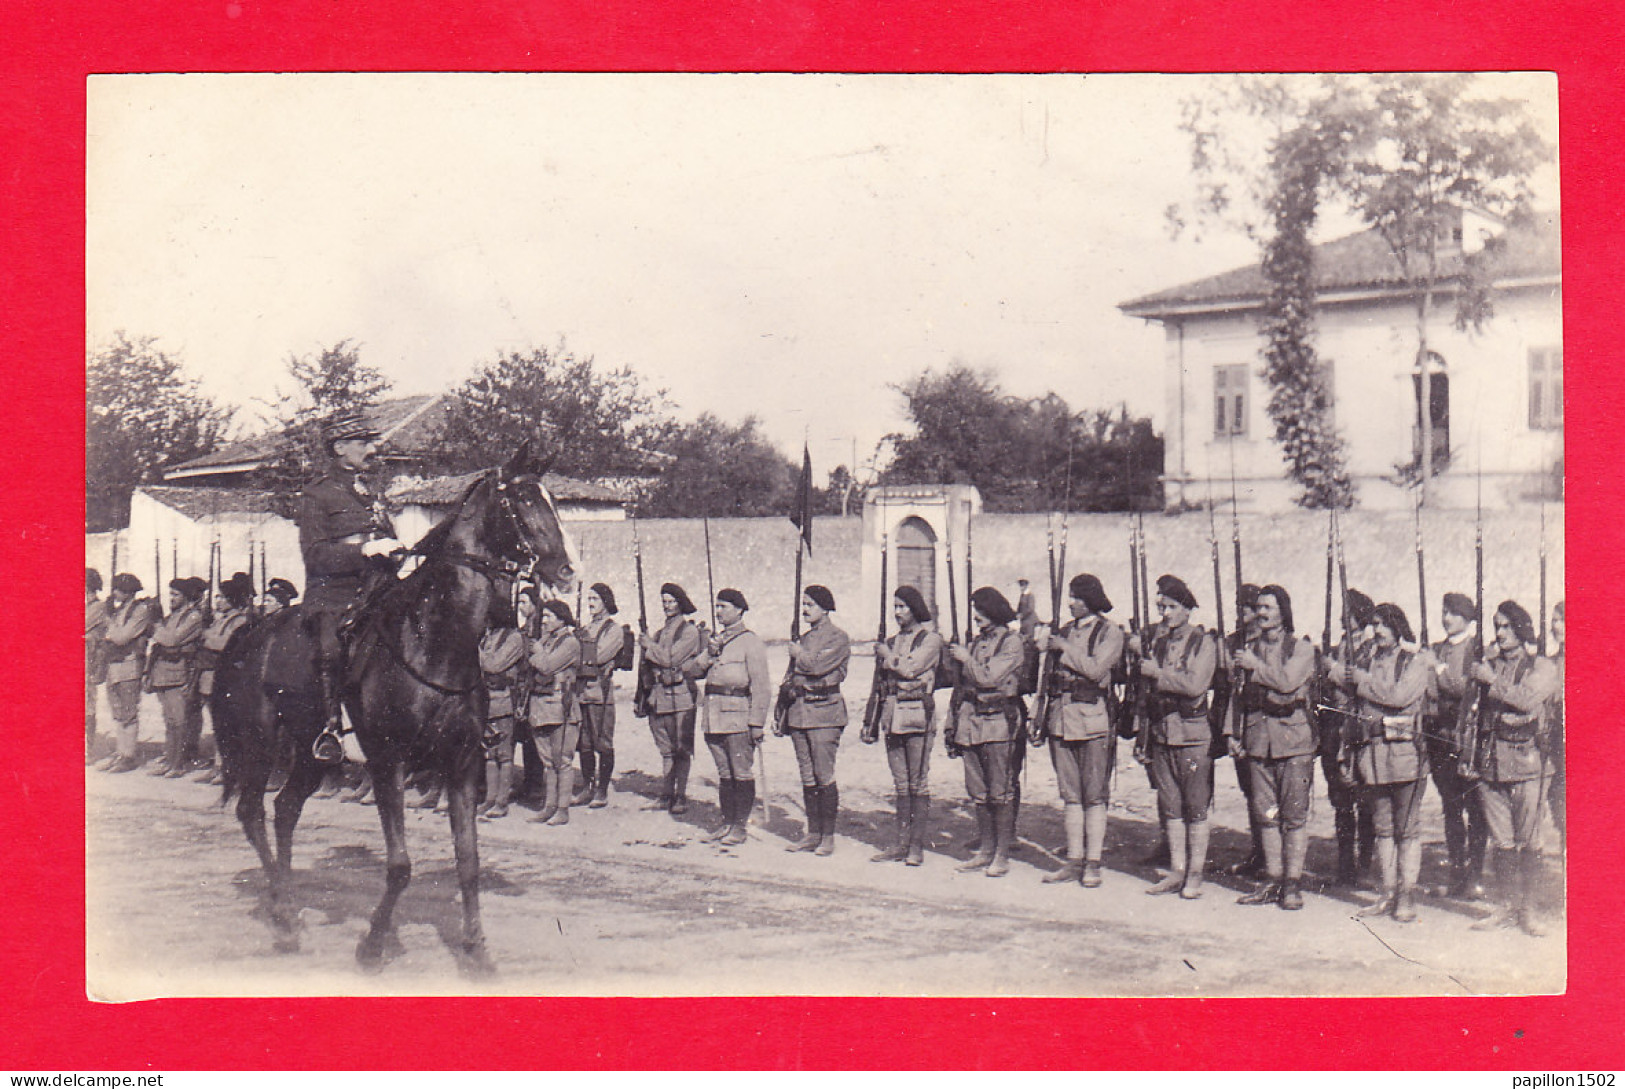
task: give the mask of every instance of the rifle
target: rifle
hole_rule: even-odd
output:
[[[889,537],[883,531],[881,546],[880,608],[877,639],[875,649],[875,662],[871,685],[864,712],[860,734],[860,739],[868,745],[879,741],[881,720],[887,694],[887,686],[880,656],[886,645],[887,635],[886,619]]]
[[[1125,697],[1120,706],[1120,719],[1117,730],[1119,736],[1134,740],[1133,752],[1136,760],[1143,763],[1147,760],[1148,734],[1143,725],[1144,709],[1142,687],[1141,652],[1128,651],[1126,655],[1128,660]],[[1130,636],[1141,636],[1146,628],[1143,543],[1141,537],[1143,524],[1136,511],[1130,518],[1130,563],[1132,610],[1130,624]]]
[[[111,549],[110,568],[108,582],[110,587],[112,578],[116,577],[118,573],[119,545],[119,532],[116,528],[113,532]]]
[[[266,550],[266,543],[263,539],[259,542],[260,560],[261,597],[268,591],[268,564]]]
[[[156,614],[160,617],[164,616],[163,603],[165,599],[162,590],[162,584],[161,541],[155,537],[154,546],[155,582],[152,597]]]
[[[632,709],[635,716],[641,718],[649,717],[650,712],[649,701],[654,685],[654,668],[645,651],[640,652]],[[633,523],[633,547],[639,611],[639,630],[642,635],[648,635],[648,620],[646,604],[645,582],[640,540],[634,518]]]
[[[958,709],[961,702],[960,680],[962,672],[960,662],[944,653],[937,675],[937,687],[952,689],[948,705],[946,720],[943,730],[945,750],[950,759],[958,759],[963,752],[954,739]],[[951,535],[946,538],[946,565],[950,610],[949,643],[956,641],[958,633],[958,609],[957,584],[954,573],[952,539]]]
[[[1335,519],[1336,562],[1341,596],[1343,637],[1340,649],[1340,657],[1345,676],[1350,668],[1354,641],[1353,619],[1349,605],[1349,591],[1340,519]],[[1339,731],[1339,742],[1337,750],[1337,765],[1340,773],[1346,780],[1353,781],[1354,742],[1356,738],[1349,736],[1356,725],[1357,719],[1346,707],[1340,711],[1337,727]],[[1340,704],[1348,702],[1346,696],[1339,699]]]
[[[1238,733],[1231,724],[1232,709],[1239,711],[1241,690],[1245,682],[1240,668],[1232,667],[1228,672],[1216,673],[1209,719],[1211,728],[1216,731],[1214,739],[1215,755],[1219,755],[1227,746],[1227,739]],[[1210,553],[1213,575],[1216,625],[1220,656],[1226,655],[1228,648],[1223,605],[1221,564],[1210,478],[1209,483],[1209,529]],[[1241,631],[1240,598],[1238,591],[1237,610],[1237,631]],[[1239,533],[1236,538],[1239,557]]]
[[[712,632],[715,633],[718,629],[716,609],[716,593],[715,589],[708,516],[703,516],[702,521],[703,527],[707,574],[708,593],[710,600],[710,612],[712,623]]]
[[[1457,737],[1465,739],[1457,772],[1464,778],[1479,779],[1488,762],[1487,739],[1482,720],[1483,701],[1488,686],[1474,680],[1468,687],[1459,707]],[[1484,647],[1486,635],[1485,618],[1482,495],[1482,466],[1480,460],[1475,521],[1475,591],[1477,634],[1473,656],[1474,666],[1487,659]]]
[[[796,693],[791,682],[794,674],[794,662],[793,657],[787,665],[785,677],[780,686],[775,704],[773,716],[773,730],[776,735],[784,736],[789,712],[795,701]],[[800,632],[800,605],[803,576],[803,556],[805,537],[798,531],[794,579],[795,592],[792,605],[791,642],[797,642]]]
[[[1539,583],[1539,603],[1540,615],[1538,631],[1538,655],[1543,658],[1547,656],[1547,615],[1548,563],[1545,518],[1545,482],[1543,479],[1540,503]]]
[[[1058,650],[1046,649],[1040,659],[1040,667],[1032,717],[1029,722],[1029,743],[1034,747],[1042,747],[1046,741],[1046,725],[1053,697],[1054,676],[1062,656]],[[1052,638],[1061,631],[1060,609],[1063,594],[1062,583],[1065,577],[1065,557],[1069,527],[1067,514],[1063,513],[1060,553],[1058,562],[1056,557],[1053,527],[1049,527],[1048,543],[1049,557],[1051,611],[1050,634]]]
[[[1426,589],[1424,545],[1420,512],[1421,508],[1420,493],[1415,494],[1415,545],[1420,604],[1419,621],[1420,647],[1424,649],[1429,646],[1428,627],[1428,598]]]

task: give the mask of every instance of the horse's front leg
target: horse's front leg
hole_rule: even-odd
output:
[[[463,911],[463,938],[459,968],[467,975],[481,976],[490,974],[494,969],[487,952],[479,905],[479,861],[475,813],[480,788],[482,767],[476,756],[463,760],[449,778],[449,811]]]
[[[295,830],[302,813],[303,805],[319,786],[327,770],[327,766],[316,762],[307,749],[295,752],[294,763],[282,788],[277,794],[274,805],[277,862],[284,874],[290,874],[292,867],[292,845]]]
[[[385,766],[373,763],[370,768],[386,849],[386,889],[372,916],[369,930],[358,946],[357,959],[364,968],[375,970],[383,965],[387,944],[393,936],[393,912],[397,901],[411,881],[411,864],[405,842],[404,805],[404,773],[399,763]]]

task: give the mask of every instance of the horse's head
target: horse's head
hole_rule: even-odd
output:
[[[579,557],[559,518],[553,499],[542,481],[548,464],[532,456],[531,443],[527,442],[492,476],[492,487],[503,515],[494,545],[514,560],[530,567],[537,580],[563,595],[573,589]]]

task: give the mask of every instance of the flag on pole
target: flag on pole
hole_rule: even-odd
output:
[[[804,459],[798,486],[795,504],[789,516],[792,523],[798,527],[808,555],[812,554],[812,499],[813,491],[810,452],[804,442]]]

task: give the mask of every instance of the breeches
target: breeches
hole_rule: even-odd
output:
[[[754,782],[754,749],[749,732],[725,734],[705,734],[705,741],[716,765],[720,778]]]
[[[1026,743],[1020,739],[968,746],[964,751],[963,759],[967,792],[976,804],[1008,804],[1014,800],[1016,775],[1020,765],[1019,746]]]
[[[308,601],[306,623],[314,639],[318,661],[324,663],[337,663],[340,657],[340,643],[338,633],[342,614],[338,610],[310,608]]]
[[[1308,819],[1314,756],[1306,755],[1276,759],[1249,758],[1249,769],[1252,775],[1252,791],[1249,800],[1253,820],[1261,828],[1280,827],[1287,830],[1297,830],[1305,827]]]
[[[579,729],[574,723],[532,727],[544,767],[550,771],[561,771],[571,766],[576,749]]]
[[[649,717],[649,725],[656,748],[664,762],[671,762],[675,757],[692,755],[695,743],[696,709],[670,713],[652,713]]]
[[[1540,806],[1545,782],[1542,778],[1506,783],[1482,782],[1480,789],[1483,814],[1491,842],[1498,848],[1507,849],[1533,847],[1538,829]]]
[[[118,754],[133,759],[137,751],[139,707],[141,690],[141,680],[109,682],[106,686],[110,708],[114,722]]]
[[[791,730],[790,734],[798,765],[800,780],[804,787],[827,786],[835,783],[836,759],[842,730],[838,727],[819,727],[821,728]]]
[[[1151,768],[1157,789],[1159,816],[1163,822],[1177,821],[1194,822],[1205,820],[1212,802],[1213,788],[1213,763],[1210,745],[1205,743],[1187,746],[1172,746],[1153,742]]]
[[[155,693],[161,709],[165,726],[165,754],[172,765],[193,755],[187,751],[192,726],[196,720],[196,688],[194,682],[180,687],[157,689]]]
[[[1108,805],[1115,736],[1087,740],[1066,740],[1050,737],[1049,746],[1060,795],[1064,803],[1091,807]]]
[[[581,734],[579,744],[580,751],[602,754],[612,754],[614,750],[614,736],[615,716],[613,703],[595,704],[582,702],[578,706],[581,713]]]
[[[1366,787],[1366,797],[1371,806],[1376,836],[1407,841],[1416,837],[1420,831],[1421,802],[1425,794],[1426,779]]]
[[[934,733],[887,734],[884,739],[887,759],[893,780],[895,792],[899,795],[911,794],[924,795],[929,793],[928,777],[930,752]]]

